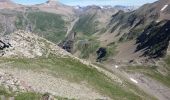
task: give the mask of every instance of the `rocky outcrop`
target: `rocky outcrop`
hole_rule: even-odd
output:
[[[74,45],[74,41],[75,43],[77,33],[75,32],[69,34],[68,35],[64,41],[60,42],[58,46],[59,46],[68,52],[72,53],[73,51]]]
[[[9,40],[7,41],[10,41],[6,44],[4,45],[3,43],[3,46],[7,47],[2,49],[3,53],[3,56],[6,57],[12,57],[10,56],[16,57],[20,57],[33,58],[35,57],[46,56],[44,55],[48,56],[50,54],[55,54],[61,56],[67,55],[70,54],[66,52],[56,45],[34,34],[29,32],[23,31],[19,30],[21,31],[17,31],[9,35]]]
[[[106,48],[100,47],[96,52],[98,57],[97,57],[96,61],[99,62],[101,62],[104,57],[106,56],[107,52]]]
[[[137,38],[137,42],[138,46],[137,47],[137,51],[143,49],[144,49],[144,54],[142,55],[148,55],[152,58],[162,57],[165,56],[167,51],[170,39],[170,21],[162,21],[164,22],[156,23],[154,22],[146,28],[142,34]]]

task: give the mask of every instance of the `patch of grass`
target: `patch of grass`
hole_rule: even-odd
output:
[[[41,100],[39,99],[43,96],[41,94],[32,92],[25,92],[21,93],[23,92],[17,94],[11,91],[6,89],[5,87],[1,86],[0,87],[0,95],[4,95],[6,97],[4,98],[15,97],[15,100]]]
[[[7,89],[4,88],[6,87],[0,86],[0,95],[4,95],[5,97],[9,97],[13,95],[11,92],[10,94],[8,90],[7,92]]]
[[[131,91],[130,91],[123,87],[118,84],[119,83],[114,82],[109,78],[102,73],[99,72],[95,69],[89,66],[87,66],[83,64],[76,60],[69,58],[59,58],[52,56],[49,58],[45,58],[27,59],[17,59],[15,58],[11,59],[7,58],[3,59],[2,58],[0,59],[5,61],[3,62],[10,61],[14,61],[14,63],[10,65],[16,67],[23,69],[30,69],[40,71],[43,69],[48,69],[53,75],[58,77],[59,76],[72,82],[76,82],[80,83],[80,82],[84,81],[88,83],[90,87],[92,87],[97,90],[104,95],[106,95],[112,98],[113,99],[120,100],[142,100],[142,97],[138,95]],[[150,99],[152,98],[147,98]]]
[[[19,93],[15,98],[15,100],[40,100],[42,96],[41,94],[31,92],[28,92],[24,93]]]

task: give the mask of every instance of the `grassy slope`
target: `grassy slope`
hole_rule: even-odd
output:
[[[80,16],[79,20],[76,24],[73,29],[74,31],[83,33],[85,35],[91,35],[95,33],[96,31],[97,22],[93,21],[95,20],[95,15],[89,15],[91,14],[87,15],[84,15]]]
[[[25,29],[25,28],[29,22],[30,24],[31,22],[32,29],[33,27],[33,32],[38,33],[39,33],[39,35],[44,37],[50,41],[55,42],[53,43],[57,43],[61,40],[64,39],[66,32],[67,31],[65,26],[65,22],[60,15],[55,14],[51,13],[44,12],[38,11],[37,12],[33,11],[26,12],[28,13],[27,19],[29,20],[24,19],[23,15],[20,13],[18,14],[17,19],[15,23],[15,24],[18,29]]]
[[[53,56],[49,58],[28,59],[2,59],[2,58],[0,59],[4,61],[2,62],[14,61],[16,62],[12,64],[12,66],[23,69],[30,69],[34,70],[41,71],[41,69],[46,69],[50,70],[51,74],[52,74],[55,76],[56,74],[61,76],[61,77],[71,81],[74,82],[78,82],[85,81],[91,86],[97,90],[101,93],[106,95],[114,99],[118,100],[122,99],[129,100],[140,100],[144,99],[138,94],[134,93],[131,91],[122,87],[117,83],[114,82],[103,74],[99,72],[95,69],[85,65],[81,64],[79,61],[68,58],[61,58],[53,57]],[[148,99],[154,99],[149,97],[148,97]]]
[[[17,17],[15,23],[15,25],[17,29],[21,29],[24,30],[26,25],[25,26],[26,22],[25,23],[24,18],[22,14],[23,13],[18,13],[16,17]]]
[[[63,39],[66,33],[65,24],[64,20],[62,19],[60,15],[52,14],[53,13],[39,12],[32,12],[30,13],[29,13],[28,17],[31,22],[35,25],[36,25],[34,31],[39,33],[43,34],[44,37],[49,40],[53,42],[58,42],[58,41]]]
[[[28,93],[19,93],[15,98],[15,100],[40,100],[42,96],[41,94],[30,92],[26,92]]]

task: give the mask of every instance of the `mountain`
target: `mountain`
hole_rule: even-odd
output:
[[[137,89],[131,88],[137,93],[130,92],[126,92],[126,89],[122,87],[122,85],[126,86],[129,82],[125,82],[118,77],[107,71],[97,66],[85,61],[78,58],[65,51],[59,47],[55,44],[43,38],[38,36],[33,33],[20,30],[5,36],[1,38],[1,52],[0,65],[1,63],[0,73],[1,77],[0,82],[2,85],[1,91],[2,96],[7,97],[14,98],[17,100],[21,97],[21,100],[26,99],[31,96],[32,98],[36,100],[44,97],[56,99],[61,98],[65,98],[72,99],[72,98],[85,100],[88,99],[92,100],[99,99],[106,99],[110,100],[116,98],[123,98],[125,97],[130,100],[133,98],[140,99],[144,98],[151,99],[153,98],[148,95]],[[113,91],[120,91],[120,94],[113,94],[112,95]],[[106,88],[109,86],[111,88]]]
[[[95,6],[79,7],[77,10],[78,17],[74,22],[70,30],[67,34],[66,39],[62,42],[59,45],[68,51],[76,55],[85,58],[89,58],[91,55],[92,60],[96,53],[97,48],[104,47],[109,51],[109,55],[112,59],[112,55],[116,53],[115,46],[117,46],[119,53],[113,57],[114,59],[126,61],[130,61],[134,59],[145,60],[151,57],[145,57],[146,52],[148,52],[146,49],[145,53],[143,50],[138,50],[139,46],[140,43],[136,42],[141,35],[145,33],[144,31],[147,31],[148,27],[151,26],[153,27],[153,23],[158,24],[158,25],[160,29],[162,25],[166,24],[170,17],[169,18],[169,13],[168,8],[169,0],[160,0],[153,3],[143,5],[143,6],[135,10],[130,11],[126,12],[128,11],[124,9],[124,11],[120,10],[120,8],[127,8],[125,7],[120,6],[112,7],[103,7]],[[165,51],[164,53],[162,52],[167,50],[165,48],[164,50],[160,50],[156,53],[158,58],[161,57],[157,55],[166,55]],[[127,41],[128,42],[126,48],[122,49],[123,43]],[[126,51],[126,49],[131,49],[131,51],[125,53],[121,53]],[[157,56],[155,55],[149,55],[148,53],[148,56]],[[143,48],[147,48],[149,47],[145,47]],[[165,29],[165,27],[162,28]],[[87,49],[84,48],[89,48]]]
[[[168,17],[169,15],[167,9],[168,9],[168,5],[162,12],[161,9],[166,5],[164,4],[169,4],[169,1],[161,1],[161,0],[151,4],[147,4],[134,11],[130,12],[124,12],[120,11],[116,14],[112,16],[112,19],[109,24],[107,29],[111,29],[109,31],[102,35],[100,39],[103,41],[107,41],[106,43],[108,44],[113,42],[120,41],[118,42],[134,40],[139,37],[146,32],[147,32],[147,34],[154,34],[150,31],[148,32],[148,27],[154,28],[152,27],[154,27],[153,23],[157,24],[159,27],[160,25],[159,30],[161,26],[167,23],[170,17]],[[129,45],[134,45],[133,47],[135,48],[137,44],[129,44],[126,49],[133,46],[131,46]],[[135,59],[136,57],[136,56],[132,54],[135,58],[131,56],[127,59]],[[126,55],[118,56],[118,58],[125,56],[132,55],[128,53]],[[140,58],[141,58],[141,53],[137,56]],[[158,54],[163,51],[160,50]],[[167,30],[164,26],[163,29]],[[158,33],[160,34],[164,34],[163,31],[162,33]],[[149,39],[147,38],[142,38],[145,39]],[[152,44],[151,48],[153,46]],[[133,50],[134,52],[136,51],[134,50]],[[130,42],[133,43],[135,42]],[[146,46],[145,48],[147,48]],[[110,35],[111,34],[113,35]]]
[[[105,6],[101,7],[99,6],[95,6],[79,7],[78,9],[74,9],[74,7],[64,5],[54,0],[50,0],[44,3],[31,6],[21,6],[13,11],[11,11],[8,9],[1,9],[1,20],[2,18],[1,25],[2,35],[8,34],[16,30],[20,29],[29,31],[37,33],[38,35],[58,44],[64,48],[68,48],[67,51],[79,56],[85,57],[94,56],[96,49],[102,47],[111,48],[111,56],[115,50],[114,51],[116,45],[120,45],[118,47],[125,41],[134,41],[129,44],[129,48],[133,47],[134,48],[133,52],[141,50],[135,50],[135,48],[139,47],[138,44],[134,44],[137,38],[141,36],[145,29],[146,32],[147,27],[152,25],[154,22],[158,24],[165,20],[169,20],[169,5],[168,7],[169,1],[167,0],[160,0],[156,2],[149,4],[144,5],[138,9],[126,12],[126,10],[123,11],[118,8],[129,8],[121,6],[113,7]],[[3,5],[2,7],[6,8],[13,7],[18,4],[13,3],[10,1],[2,0],[1,3],[5,3],[12,6],[7,7]],[[86,52],[78,48],[86,45],[90,45]],[[140,55],[135,55],[134,58],[130,56],[127,60],[131,60],[141,56],[141,52]],[[124,55],[119,55],[119,52],[116,58],[123,58]],[[114,46],[109,46],[110,44],[114,44]],[[126,55],[134,55],[128,53]],[[120,51],[122,50],[117,50]]]
[[[91,46],[92,43],[95,43],[94,49],[86,49],[92,51],[94,53],[96,48],[98,47],[98,43],[96,39],[93,39],[91,38],[92,41],[89,41],[90,37],[94,36],[100,36],[97,34],[103,34],[106,30],[107,25],[109,22],[111,18],[112,14],[114,14],[118,12],[118,10],[114,8],[111,7],[111,8],[108,7],[102,8],[99,6],[86,6],[88,7],[83,7],[79,9],[76,10],[77,18],[74,22],[74,23],[71,28],[69,32],[67,33],[66,38],[63,42],[60,43],[60,46],[65,48],[69,48],[66,50],[76,54],[77,53],[78,53],[80,49],[78,49],[79,45],[82,46],[88,44],[89,42]],[[86,53],[86,51],[80,55],[78,56],[86,57],[84,56],[88,57],[89,55],[88,50]],[[74,47],[71,46],[74,45]],[[83,49],[82,50],[83,52]]]
[[[132,11],[137,9],[139,7],[131,6],[125,6],[117,5],[113,7],[119,10],[121,10],[127,12]]]
[[[132,100],[153,100],[157,99],[162,100],[169,100],[170,86],[169,80],[170,68],[169,70],[170,63],[169,50],[170,46],[169,42],[170,38],[169,32],[170,28],[169,15],[169,0],[160,0],[153,3],[146,4],[138,8],[119,6],[114,7],[108,6],[97,6],[93,5],[85,7],[74,7],[62,4],[55,0],[48,0],[47,2],[35,5],[22,5],[16,4],[8,0],[0,0],[0,50],[0,95],[4,98],[13,98],[17,100],[27,100],[27,98],[31,97],[36,100],[47,98],[58,99],[62,99],[66,98],[71,99],[90,100],[101,99],[112,100],[114,99],[119,100],[123,99]]]
[[[51,0],[44,3],[31,6],[21,6],[17,4],[13,3],[9,1],[4,1],[1,3],[5,3],[9,5],[10,6],[5,6],[2,4],[1,8],[3,8],[0,12],[1,12],[0,16],[2,21],[0,23],[1,28],[2,32],[1,34],[4,35],[4,34],[8,34],[15,31],[15,30],[22,29],[29,31],[32,31],[39,34],[39,35],[49,39],[49,40],[54,42],[57,43],[64,38],[67,31],[67,28],[71,22],[71,21],[75,19],[74,10],[72,7],[61,4],[60,3],[56,1]],[[47,33],[51,32],[50,33],[52,34],[45,34]],[[8,8],[11,7],[10,9]],[[15,6],[15,10],[14,8]]]
[[[0,9],[15,9],[21,6],[21,5],[15,3],[10,0],[0,0]]]
[[[73,7],[62,4],[56,0],[49,0],[45,3],[39,4],[38,5],[34,5],[33,7],[37,7],[38,8],[42,11],[44,11],[58,14],[63,15],[66,17],[73,17],[74,13],[74,11]]]

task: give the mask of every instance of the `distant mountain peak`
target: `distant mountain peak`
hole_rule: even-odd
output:
[[[0,2],[12,2],[9,0],[0,0]]]
[[[14,3],[10,0],[0,0],[0,3]]]
[[[0,9],[6,9],[4,8],[9,9],[13,9],[19,7],[19,5],[10,0],[0,0]]]
[[[56,4],[58,0],[49,0],[45,3],[50,4]]]
[[[138,6],[125,6],[121,5],[117,5],[113,7],[119,10],[122,10],[126,12],[133,11],[139,8]]]

